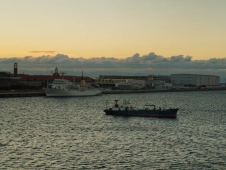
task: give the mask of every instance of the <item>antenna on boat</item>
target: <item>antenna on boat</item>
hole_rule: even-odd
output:
[[[108,109],[108,100],[106,100],[106,109]]]
[[[164,101],[164,109],[168,109],[167,108],[166,98]]]
[[[83,76],[83,69],[82,71],[82,75],[80,83],[81,85],[85,85],[86,84],[85,80]]]

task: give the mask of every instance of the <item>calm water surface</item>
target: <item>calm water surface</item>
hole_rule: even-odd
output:
[[[56,98],[38,97],[16,98],[0,98],[0,169],[100,169],[142,169],[146,170],[153,169],[226,169],[226,106],[225,101],[226,95],[226,91],[213,91],[211,92],[151,93],[143,94],[118,94],[79,98]],[[138,117],[126,117],[108,116],[104,114],[105,102],[107,99],[112,105],[115,99],[124,100],[130,100],[135,106],[140,107],[147,103],[159,106],[176,107],[180,108],[177,119],[173,119]]]

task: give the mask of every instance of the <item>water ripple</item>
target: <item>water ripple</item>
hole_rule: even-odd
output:
[[[192,92],[170,93],[107,95],[83,98],[48,98],[44,97],[16,98],[4,98],[0,100],[1,107],[0,112],[0,128],[1,132],[0,139],[0,169],[142,169],[146,170],[153,169],[224,169],[226,165],[225,161],[226,157],[226,145],[225,141],[226,135],[226,110],[224,100],[226,91],[212,91],[210,92]],[[128,117],[106,116],[103,111],[105,107],[105,100],[113,101],[116,99],[124,100],[129,100],[138,107],[141,107],[149,101],[158,106],[179,107],[178,119],[166,119],[135,117]]]

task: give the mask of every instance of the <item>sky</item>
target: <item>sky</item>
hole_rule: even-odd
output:
[[[48,73],[57,66],[59,70],[66,71],[71,74],[82,69],[86,69],[89,72],[103,71],[111,73],[116,72],[123,74],[123,72],[141,74],[158,74],[191,73],[214,74],[224,76],[226,67],[225,63],[226,53],[226,9],[226,0],[110,0],[0,0],[0,71],[13,71],[13,62],[18,62],[19,70],[28,73]]]

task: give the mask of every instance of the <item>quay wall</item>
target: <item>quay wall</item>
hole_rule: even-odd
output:
[[[121,94],[138,93],[151,93],[174,92],[183,92],[200,91],[213,91],[222,90],[226,90],[226,88],[216,88],[214,89],[179,89],[161,90],[127,90],[115,90],[103,91],[102,94]],[[34,90],[19,91],[5,91],[1,90],[0,93],[0,98],[7,97],[29,97],[42,96],[46,96],[44,92],[41,90],[32,91]]]
[[[178,89],[162,90],[152,90],[154,89],[150,90],[115,90],[107,91],[103,91],[102,94],[119,94],[134,93],[152,93],[167,92],[184,92],[199,91],[213,91],[222,90],[226,90],[226,88],[217,88],[213,89]]]
[[[46,96],[44,92],[42,91],[34,91],[30,90],[32,91],[0,91],[0,98],[9,97],[29,97],[42,96]]]

